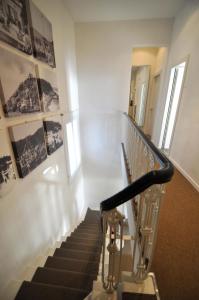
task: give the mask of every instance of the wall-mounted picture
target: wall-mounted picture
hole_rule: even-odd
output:
[[[22,57],[0,47],[0,96],[2,100],[3,106],[4,111],[6,116],[16,116],[28,113],[38,112],[41,111],[39,94],[37,81],[35,69],[35,65],[31,62]]]
[[[46,139],[47,151],[49,155],[50,155],[63,145],[62,124],[61,126],[61,117],[57,116],[56,117],[46,118],[44,121],[44,128],[46,135]]]
[[[40,97],[41,101],[42,109],[45,112],[53,112],[59,110],[59,97],[58,93],[57,82],[56,73],[46,68],[43,68],[39,67],[38,72],[38,82]]]
[[[9,188],[13,185],[13,180],[16,178],[15,175],[13,166],[10,153],[9,151],[9,147],[6,143],[6,135],[4,131],[2,129],[0,132],[0,196],[3,196],[5,192],[7,192]]]
[[[10,135],[13,149],[15,157],[17,167],[19,175],[19,177],[23,178],[27,175],[44,161],[47,157],[46,147],[44,134],[43,121],[36,121],[14,126],[9,128]]]
[[[54,44],[53,43],[52,25],[50,22],[46,17],[37,7],[32,1],[29,1],[30,7],[30,29],[32,38],[33,52],[34,56],[39,60],[49,65],[54,68],[55,66]]]
[[[14,179],[15,179],[15,177],[12,163],[11,156],[7,154],[8,155],[0,155],[0,190],[2,184],[6,184],[10,181]]]
[[[26,0],[0,0],[0,40],[7,43],[16,48],[28,54],[32,54],[31,38],[30,36],[28,20],[26,6]]]

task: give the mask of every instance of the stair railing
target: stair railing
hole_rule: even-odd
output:
[[[104,236],[103,249],[103,253],[102,280],[104,289],[111,294],[117,287],[120,281],[121,261],[122,254],[123,224],[124,217],[116,208],[124,203],[128,203],[128,218],[133,218],[133,257],[132,281],[139,283],[144,281],[147,277],[151,266],[157,234],[158,220],[162,196],[165,191],[165,183],[169,182],[173,175],[173,166],[166,156],[160,152],[135,123],[125,114],[124,117],[124,126],[122,142],[122,150],[126,167],[129,185],[121,191],[108,199],[101,202],[101,208],[103,223],[103,232]],[[104,266],[107,265],[108,269],[106,271]]]

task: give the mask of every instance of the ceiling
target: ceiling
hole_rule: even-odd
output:
[[[81,22],[104,21],[127,20],[143,19],[162,18],[169,18],[174,17],[181,8],[186,0],[64,0],[66,3],[68,9],[75,22]]]

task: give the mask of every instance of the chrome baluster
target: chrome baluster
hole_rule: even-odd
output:
[[[102,279],[103,287],[108,293],[112,293],[113,291],[117,289],[119,282],[120,278],[120,274],[121,268],[120,269],[122,253],[123,230],[123,224],[124,216],[118,211],[115,209],[107,212],[103,212],[103,241],[102,274]],[[106,250],[108,253],[108,274],[105,274],[105,260]],[[116,256],[119,252],[119,260],[118,265],[116,270]],[[106,233],[108,229],[108,234],[109,238],[108,245],[106,245]],[[119,239],[119,250],[117,244],[117,239]]]

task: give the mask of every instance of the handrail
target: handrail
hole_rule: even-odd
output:
[[[161,169],[157,170],[152,170],[136,180],[128,186],[119,192],[105,200],[100,203],[101,211],[107,211],[111,210],[124,203],[131,199],[137,195],[145,191],[146,189],[155,184],[162,184],[170,181],[173,175],[174,171],[173,165],[167,157],[161,152],[156,147],[146,136],[143,132],[133,121],[127,114],[125,114],[130,122],[131,126],[134,126],[139,134],[146,144],[150,149],[160,164]],[[122,147],[124,152],[124,146],[122,142]]]

